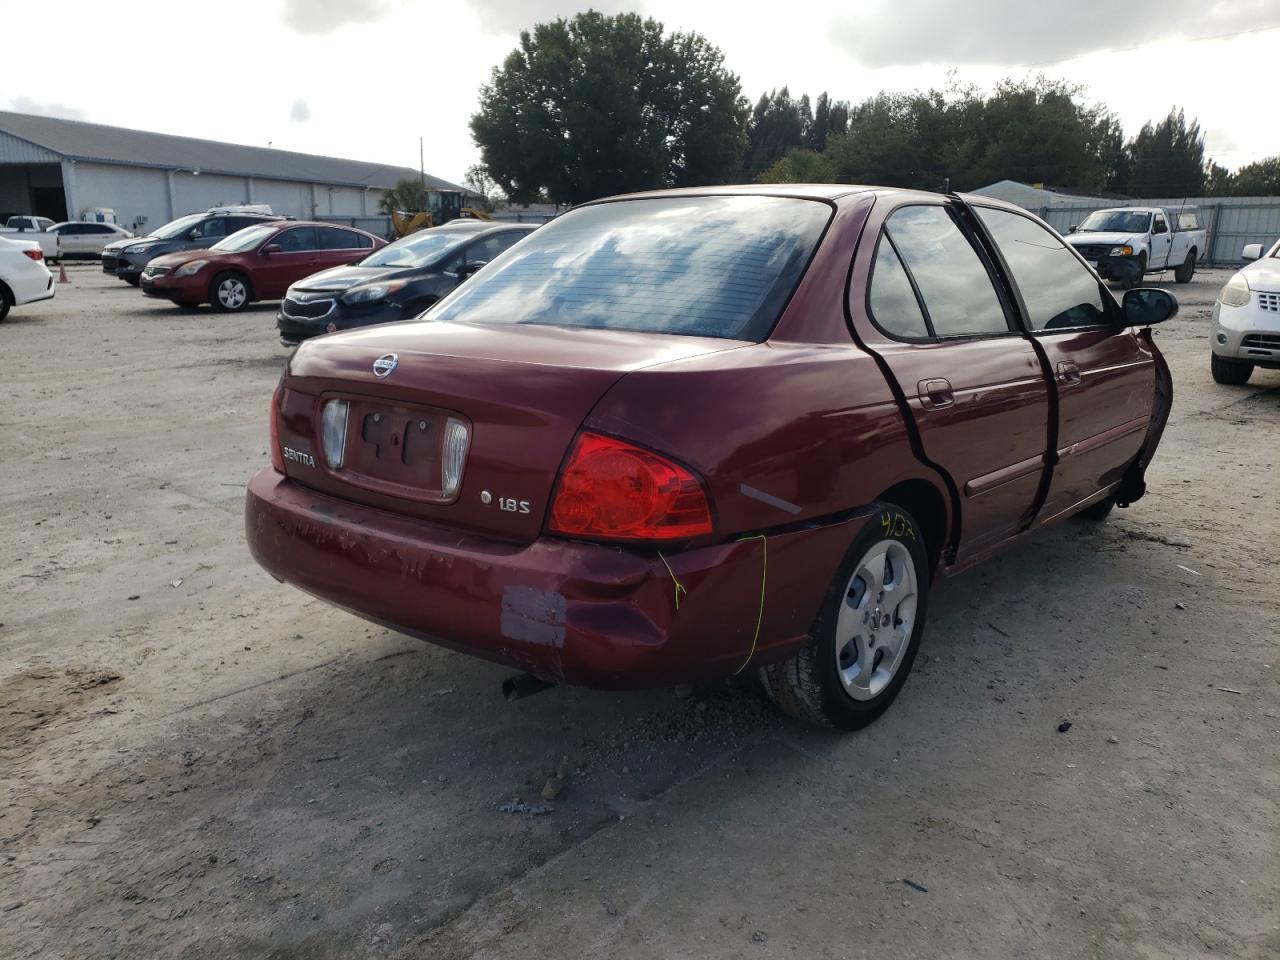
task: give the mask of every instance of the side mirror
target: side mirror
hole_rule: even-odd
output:
[[[468,278],[486,265],[487,261],[473,261],[465,264],[458,268],[457,275],[460,281]]]
[[[197,240],[200,236],[200,231],[198,227],[192,227],[187,233],[187,239],[192,240]]]
[[[1153,234],[1158,235],[1167,233],[1168,231],[1167,225],[1157,223],[1153,228]]]
[[[1076,233],[1078,229],[1078,224],[1070,224],[1068,233],[1072,234]]]
[[[1176,316],[1178,312],[1178,304],[1176,298],[1165,290],[1154,288],[1137,288],[1127,291],[1123,297],[1122,304],[1125,326],[1148,326],[1162,322]]]
[[[270,243],[261,248],[260,254],[267,256],[274,254],[281,253],[283,249],[281,245],[277,243]]]
[[[1250,243],[1243,247],[1241,255],[1242,259],[1249,261],[1254,261],[1262,258],[1263,252],[1263,245],[1260,243]]]

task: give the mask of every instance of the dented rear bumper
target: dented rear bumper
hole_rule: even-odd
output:
[[[724,675],[784,657],[804,642],[843,554],[865,518],[669,553],[543,537],[524,545],[468,534],[317,493],[267,468],[251,479],[246,496],[246,534],[254,558],[275,577],[374,622],[473,655],[527,670],[547,680],[608,689],[655,687]]]

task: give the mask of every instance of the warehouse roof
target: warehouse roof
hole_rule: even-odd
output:
[[[418,179],[419,171],[408,168],[149,132],[51,117],[0,111],[0,130],[69,159],[188,170],[327,184],[392,188],[401,179]],[[437,189],[465,190],[460,186],[427,174],[426,185]]]

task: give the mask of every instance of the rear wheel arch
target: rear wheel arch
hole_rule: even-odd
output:
[[[920,478],[915,478],[898,483],[878,495],[874,500],[894,504],[903,508],[914,517],[923,530],[926,551],[931,577],[935,577],[948,544],[948,532],[951,525],[946,497],[933,482]]]

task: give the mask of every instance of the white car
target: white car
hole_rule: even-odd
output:
[[[118,240],[132,238],[135,234],[116,224],[100,222],[64,222],[56,224],[48,230],[57,237],[57,257],[62,258],[75,258],[80,257],[95,258],[100,257],[105,246]]]
[[[0,236],[0,320],[4,319],[12,306],[52,298],[55,293],[53,277],[45,265],[39,242],[23,240],[11,240]]]
[[[1244,384],[1255,368],[1280,369],[1280,242],[1276,242],[1264,255],[1262,244],[1254,243],[1243,247],[1242,258],[1253,261],[1234,274],[1222,288],[1213,307],[1210,337],[1212,376],[1220,384]]]

